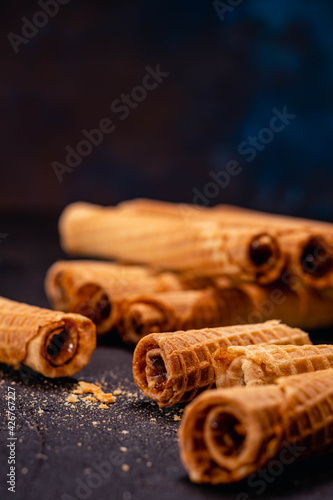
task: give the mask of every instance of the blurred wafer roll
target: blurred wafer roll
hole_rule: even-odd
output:
[[[157,217],[111,207],[103,207],[82,203],[74,203],[65,209],[59,221],[59,229],[63,248],[70,254],[114,258],[127,262],[148,264],[154,268],[190,272],[195,276],[206,276],[227,275],[242,279],[256,280],[262,283],[266,283],[279,279],[285,264],[278,243],[273,233],[268,230],[244,227],[235,228],[222,226],[218,223],[206,220],[185,221],[180,218]]]
[[[0,362],[10,365],[17,369],[23,364],[40,373],[50,378],[71,376],[80,370],[87,364],[96,345],[96,330],[94,325],[88,318],[75,314],[67,314],[60,312],[47,310],[13,301],[0,297]]]
[[[133,360],[133,371],[134,381],[146,396],[157,401],[160,407],[171,406],[175,404],[192,400],[198,393],[215,385],[216,380],[212,357],[219,347],[224,347],[232,345],[248,345],[261,343],[276,344],[292,344],[296,345],[311,344],[309,337],[305,332],[296,328],[292,328],[277,321],[271,321],[254,325],[240,325],[223,328],[208,328],[197,330],[181,331],[170,333],[150,334],[141,339],[135,349]]]
[[[81,260],[83,261],[59,261],[52,265],[48,271],[45,281],[45,290],[50,302],[55,309],[79,313],[91,319],[97,325],[97,332],[101,334],[111,330],[119,318],[121,303],[125,298],[139,293],[181,289],[183,285],[178,277],[170,273],[153,274],[150,270],[137,266],[123,266],[115,263]]]
[[[248,346],[232,346],[219,348],[213,357],[213,363],[215,371],[217,388],[237,386],[242,386],[261,385],[273,383],[278,377],[287,376],[333,368],[333,345],[305,345],[301,346],[289,345],[252,345]]]
[[[275,385],[221,389],[207,391],[194,400],[185,410],[179,433],[179,442],[181,458],[191,480],[197,483],[209,483],[213,484],[228,483],[239,481],[268,466],[270,461],[283,458],[289,463],[298,458],[306,458],[333,451],[333,369],[280,378]]]
[[[171,203],[142,199],[136,199],[118,205],[124,210],[152,216],[182,218],[188,221],[199,220],[208,220],[217,222],[222,225],[240,229],[244,226],[258,229],[263,228],[266,232],[268,227],[273,231],[279,243],[280,248],[284,256],[284,260],[288,262],[290,270],[301,279],[304,284],[318,289],[333,287],[333,225],[324,222],[265,213],[222,204],[212,208],[204,208],[189,204]]]
[[[187,290],[164,292],[146,295],[140,295],[132,299],[124,301],[121,307],[120,319],[117,328],[122,338],[126,343],[137,344],[141,338],[150,333],[166,332],[184,329],[202,328],[206,326],[212,327],[218,325],[220,321],[220,312],[216,298],[215,292],[212,288],[205,290]]]
[[[230,284],[224,285],[223,280],[221,285],[216,281],[218,301],[220,301],[221,319],[220,325],[256,323],[273,319],[280,320],[290,326],[302,328],[306,330],[325,328],[333,326],[333,289],[329,289],[320,291],[303,286],[296,280],[296,284],[292,289],[280,282],[262,287],[254,283],[237,284],[233,288]]]
[[[286,256],[290,272],[296,276],[306,285],[312,288],[322,289],[333,287],[333,234],[328,231],[324,232],[309,228],[306,230],[298,231],[294,231],[283,233],[278,237],[281,250]]]

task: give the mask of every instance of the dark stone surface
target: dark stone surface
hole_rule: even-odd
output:
[[[268,481],[258,476],[251,484],[246,481],[232,486],[209,487],[191,484],[180,462],[177,443],[177,431],[180,423],[173,416],[181,416],[182,407],[162,410],[139,393],[132,379],[131,368],[132,351],[121,346],[115,338],[113,343],[104,341],[96,350],[88,366],[74,378],[52,381],[32,373],[16,372],[4,365],[0,365],[0,427],[0,499],[12,498],[30,500],[71,500],[75,499],[122,500],[179,500],[186,497],[192,500],[205,500],[223,498],[227,500],[270,499],[331,499],[333,495],[333,455],[287,466],[278,464],[268,472]],[[0,232],[9,234],[0,245],[0,295],[42,306],[48,306],[42,287],[45,270],[55,260],[63,256],[59,247],[55,219],[21,219],[0,221]],[[66,404],[67,395],[79,379],[91,382],[100,382],[106,391],[122,390],[115,403],[103,410],[95,403]],[[8,471],[6,442],[8,436],[7,421],[5,411],[8,386],[16,389],[16,494],[8,493],[5,483]],[[329,332],[315,332],[312,338],[317,341],[330,341]],[[129,466],[128,472],[122,469],[125,464]]]

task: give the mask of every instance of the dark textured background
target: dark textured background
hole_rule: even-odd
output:
[[[209,192],[208,204],[226,202],[254,208],[333,221],[332,164],[333,3],[329,0],[246,0],[226,13],[221,21],[212,1],[152,2],[71,0],[26,44],[21,44],[16,55],[7,36],[10,32],[21,35],[24,15],[30,21],[40,8],[37,1],[2,0],[0,4],[0,140],[1,144],[0,193],[0,295],[47,307],[42,281],[49,265],[62,256],[55,225],[61,209],[68,203],[80,199],[110,205],[131,197],[143,196],[175,201],[195,202],[194,193]],[[131,376],[131,351],[118,346],[100,345],[88,366],[77,378],[102,382],[108,391],[122,386],[125,392],[109,410],[86,409],[83,403],[71,409],[65,406],[66,391],[73,386],[74,380],[45,383],[41,377],[25,378],[2,366],[1,401],[5,401],[7,386],[16,382],[18,430],[21,440],[17,445],[17,500],[74,500],[78,481],[92,480],[93,465],[111,457],[113,472],[103,484],[87,493],[85,498],[123,500],[181,499],[186,496],[194,500],[221,498],[241,500],[260,498],[331,499],[333,495],[333,456],[290,467],[259,495],[245,483],[230,487],[209,488],[190,484],[179,460],[176,438],[178,424],[172,416],[181,410],[160,411],[144,398],[127,395],[135,389]],[[59,183],[51,164],[64,161],[67,146],[75,147],[83,137],[82,130],[95,128],[103,117],[113,118],[116,129]],[[148,65],[154,69],[158,63],[170,75],[123,120],[109,109],[112,102],[141,83]],[[289,113],[297,115],[252,161],[238,152],[239,145],[268,125],[275,107],[281,111],[285,105]],[[220,176],[230,159],[238,161],[242,169],[224,189],[211,186],[211,171]],[[0,497],[6,499],[4,476],[7,472],[5,441],[6,431],[5,405],[1,404]],[[323,332],[312,337],[319,342],[330,338]],[[131,467],[128,473],[121,471],[122,459]],[[121,445],[129,448],[126,453],[118,451]]]
[[[18,1],[2,0],[0,10],[1,56],[0,109],[1,147],[0,206],[3,210],[59,211],[66,203],[79,199],[112,204],[128,198],[143,196],[180,201],[193,201],[195,187],[202,192],[210,179],[209,171],[222,171],[229,160],[239,160],[243,172],[208,201],[213,204],[225,201],[250,207],[333,220],[331,188],[332,183],[333,69],[333,3],[329,0],[246,0],[225,14],[222,22],[212,1],[155,2],[150,0],[134,1],[71,0],[26,44],[20,44],[16,55],[7,36],[11,32],[19,35],[22,31],[22,15],[30,20],[39,9],[37,1]],[[66,145],[75,147],[82,138],[82,129],[94,129],[103,117],[113,117],[116,129],[59,184],[51,165],[55,161],[64,162]],[[110,103],[142,82],[147,64],[154,68],[158,64],[170,75],[122,120],[110,110]],[[237,152],[239,145],[250,135],[254,136],[270,122],[273,107],[281,110],[284,106],[297,117],[250,162]]]

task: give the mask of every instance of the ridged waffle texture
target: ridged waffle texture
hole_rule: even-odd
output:
[[[241,480],[279,460],[283,463],[292,463],[295,459],[333,451],[333,369],[280,378],[275,385],[221,389],[206,392],[198,397],[186,408],[179,434],[179,442],[182,461],[189,474],[191,480],[198,483],[229,483]]]
[[[284,263],[273,235],[269,233],[274,256],[266,264],[255,266],[249,256],[249,248],[254,239],[266,233],[261,227],[259,231],[254,227],[249,228],[245,225],[236,229],[230,226],[221,225],[218,221],[202,220],[194,220],[186,221],[182,218],[154,216],[110,207],[102,207],[81,203],[75,203],[67,207],[63,213],[59,222],[59,228],[63,249],[71,254],[116,259],[127,262],[148,264],[156,268],[190,272],[198,276],[213,276],[225,274],[265,282],[273,281],[281,275]]]
[[[212,357],[219,347],[235,345],[248,345],[261,343],[302,345],[312,343],[306,333],[296,328],[291,328],[277,321],[270,321],[260,324],[236,326],[221,328],[194,330],[162,334],[151,334],[141,339],[135,350],[133,360],[133,375],[136,383],[146,396],[158,401],[159,406],[171,406],[177,403],[190,401],[202,390],[213,387],[216,381]]]
[[[216,376],[216,385],[219,389],[221,387],[260,385],[272,383],[279,377],[288,376],[304,373],[333,368],[333,345],[305,345],[301,346],[289,345],[252,345],[244,347],[238,346],[233,346],[218,349],[213,358],[213,362]]]
[[[50,377],[71,375],[83,367],[88,361],[96,344],[96,335],[95,328],[91,321],[81,316],[73,314],[66,314],[20,303],[0,297],[0,362],[19,368],[21,363],[26,364],[34,369],[40,366],[44,367],[42,373]],[[78,348],[72,361],[65,366],[57,368],[47,365],[42,353],[41,345],[48,332],[59,326],[63,326],[65,321],[75,326],[78,339]]]

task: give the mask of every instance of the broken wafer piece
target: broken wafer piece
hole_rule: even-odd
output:
[[[183,285],[178,277],[170,273],[161,273],[157,275],[148,269],[140,266],[123,266],[116,263],[80,260],[78,261],[59,261],[52,265],[47,273],[45,281],[45,290],[50,302],[55,309],[79,313],[91,319],[96,325],[98,335],[106,333],[114,327],[120,316],[120,307],[123,300],[139,293],[146,293],[180,289]]]
[[[147,264],[156,269],[190,272],[195,276],[214,276],[223,274],[242,279],[256,280],[262,283],[272,282],[280,277],[285,264],[284,257],[281,253],[274,232],[267,228],[248,227],[245,220],[244,225],[236,228],[222,224],[217,221],[197,219],[186,221],[181,218],[158,216],[124,210],[119,207],[103,207],[82,202],[69,205],[62,214],[59,223],[59,230],[63,249],[70,254],[120,260],[126,262]]]
[[[275,385],[208,390],[196,398],[185,410],[179,433],[179,442],[181,459],[192,481],[198,483],[209,483],[213,484],[228,483],[239,481],[264,468],[284,450],[284,456],[289,455],[290,445],[296,446],[298,457],[307,457],[333,451],[333,369],[280,378]]]
[[[23,364],[40,373],[50,378],[71,376],[80,370],[87,364],[96,345],[96,332],[95,325],[88,319],[80,315],[48,310],[13,301],[0,297],[0,362],[10,365],[17,369]]]
[[[216,380],[212,357],[218,348],[233,345],[247,345],[263,343],[270,344],[292,344],[296,345],[311,344],[308,334],[297,328],[292,328],[277,321],[269,321],[264,323],[252,325],[242,325],[220,328],[209,328],[169,333],[151,334],[141,339],[135,349],[133,359],[133,371],[134,381],[146,396],[157,401],[160,407],[171,406],[178,403],[191,401],[198,393],[215,385]]]
[[[297,374],[333,368],[333,345],[305,345],[301,346],[289,345],[252,345],[248,346],[232,346],[219,348],[213,356],[213,364],[215,371],[217,389],[218,388],[237,386],[242,386],[261,385],[273,383],[278,377],[295,375]]]
[[[75,390],[72,391],[72,394],[76,395],[87,394],[93,394],[95,399],[90,398],[85,400],[92,401],[97,400],[103,403],[112,403],[116,401],[112,393],[106,393],[102,390],[100,386],[95,384],[83,381],[79,381],[78,386]]]

